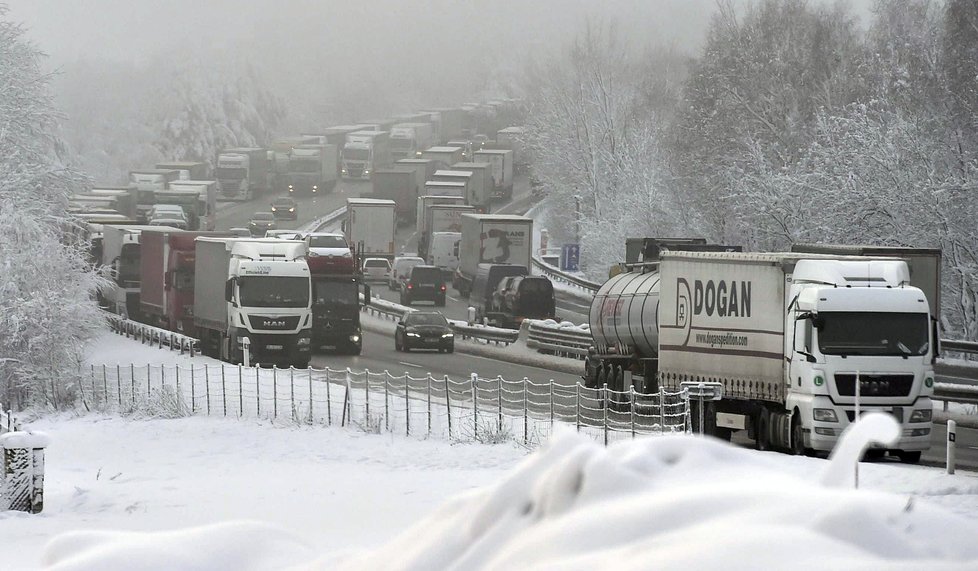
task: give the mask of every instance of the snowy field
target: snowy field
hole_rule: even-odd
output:
[[[966,471],[950,477],[938,469],[890,464],[860,464],[859,493],[845,487],[851,467],[832,475],[829,461],[745,450],[689,437],[638,440],[607,448],[572,434],[531,455],[515,445],[458,444],[368,433],[354,428],[326,428],[218,418],[143,419],[63,414],[34,420],[29,427],[49,433],[44,513],[35,515],[0,513],[0,545],[1,569],[42,569],[43,552],[55,569],[268,569],[295,568],[400,569],[627,568],[978,569],[978,475]],[[187,357],[120,342],[95,350],[92,360],[111,361],[119,354],[167,364]],[[94,530],[155,533],[101,534]]]

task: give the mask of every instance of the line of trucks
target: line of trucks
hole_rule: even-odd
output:
[[[829,452],[855,417],[857,394],[861,412],[880,411],[891,414],[901,425],[900,440],[890,449],[873,449],[870,454],[892,453],[907,463],[916,463],[931,443],[934,363],[939,353],[937,327],[940,311],[940,249],[820,245],[798,245],[784,253],[749,253],[699,240],[667,239],[635,239],[626,247],[626,260],[596,294],[590,309],[589,322],[594,343],[585,360],[584,382],[589,387],[608,390],[608,407],[639,405],[662,388],[677,392],[686,383],[711,385],[711,400],[703,401],[703,431],[728,440],[734,431],[746,431],[760,449],[776,448],[797,454]]]

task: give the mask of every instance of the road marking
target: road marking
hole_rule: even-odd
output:
[[[398,364],[399,364],[419,369],[423,369],[424,367],[420,365],[415,364],[406,362],[398,362]]]
[[[450,296],[446,296],[448,299],[454,302],[460,302],[460,300]]]

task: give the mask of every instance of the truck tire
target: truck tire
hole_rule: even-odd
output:
[[[755,439],[755,450],[764,451],[770,450],[770,420],[769,415],[766,409],[761,409],[756,418]]]
[[[803,431],[801,421],[796,410],[792,418],[791,435],[791,439],[790,454],[799,456],[806,455],[808,451],[804,445]]]
[[[362,345],[356,344],[351,344],[349,351],[350,356],[351,355],[358,356],[362,353]]]

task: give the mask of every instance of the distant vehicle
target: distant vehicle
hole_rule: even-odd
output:
[[[251,230],[248,228],[239,227],[229,228],[228,232],[232,234],[237,237],[252,237]]]
[[[385,258],[368,258],[364,260],[363,271],[365,281],[388,281],[391,271],[391,262]]]
[[[502,316],[494,314],[493,309],[493,298],[501,281],[506,277],[527,275],[528,272],[526,266],[514,264],[478,264],[469,300],[470,306],[476,309],[476,321],[481,322],[485,319],[496,325],[503,326],[500,320]]]
[[[183,208],[179,205],[163,204],[156,204],[147,212],[147,219],[151,221],[161,219],[178,220],[182,220],[185,227],[189,226],[189,220]]]
[[[393,291],[400,290],[402,284],[409,276],[411,269],[417,265],[421,265],[425,263],[424,259],[415,255],[408,255],[406,256],[397,256],[394,260],[388,281],[389,289]]]
[[[408,278],[401,289],[400,298],[401,305],[409,306],[418,301],[432,301],[436,306],[444,307],[446,303],[446,286],[444,273],[440,268],[429,265],[416,265],[411,270]]]
[[[254,214],[249,222],[249,230],[253,236],[264,236],[267,230],[274,230],[277,226],[274,215],[270,212],[256,212]]]
[[[188,227],[186,220],[175,218],[170,218],[166,216],[158,218],[154,218],[149,222],[149,226],[159,226],[172,228],[176,228],[187,231]]]
[[[395,332],[395,351],[408,351],[419,348],[436,349],[441,352],[454,353],[454,334],[448,322],[441,313],[432,311],[415,311],[407,313],[398,323]]]
[[[271,211],[276,219],[280,218],[284,219],[297,220],[297,205],[296,201],[288,197],[283,197],[273,201],[271,205]]]
[[[266,231],[265,238],[274,238],[286,240],[302,240],[303,238],[301,232],[288,229],[279,229],[273,230]]]

